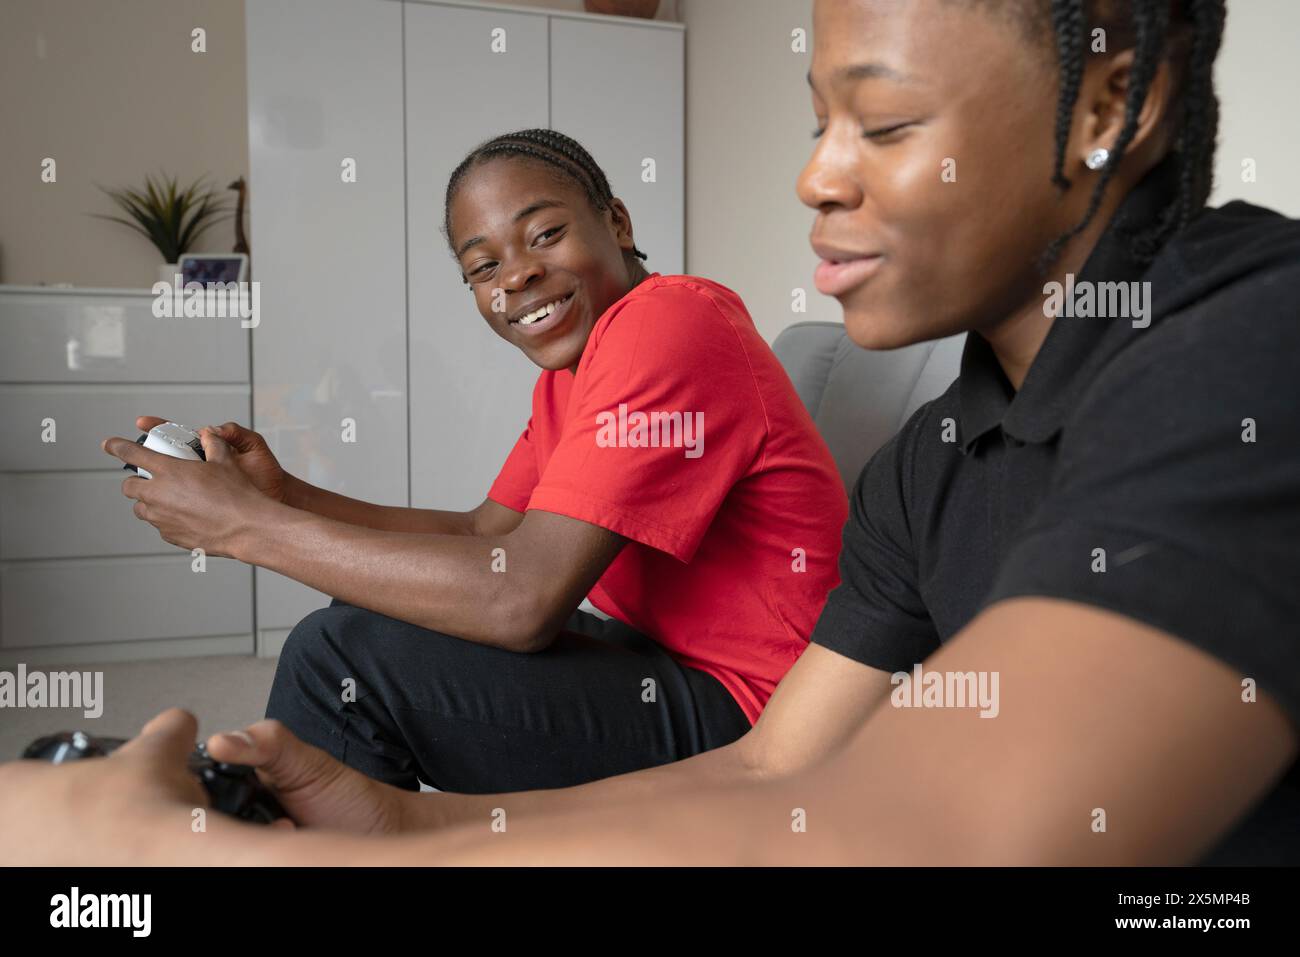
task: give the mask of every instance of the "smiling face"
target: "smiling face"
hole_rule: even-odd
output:
[[[536,365],[548,370],[575,369],[594,325],[608,307],[626,294],[646,274],[624,254],[633,248],[631,221],[624,206],[615,198],[606,211],[597,210],[583,189],[539,162],[501,157],[474,166],[462,180],[451,201],[451,241],[480,313],[499,336],[521,349]]]
[[[850,338],[866,348],[889,348],[987,326],[1040,296],[1043,280],[1032,265],[1048,244],[1082,218],[1089,191],[1078,187],[1062,198],[1052,183],[1057,82],[1051,47],[1037,48],[1017,25],[966,5],[936,0],[817,0],[814,17],[815,46],[809,80],[820,137],[796,187],[802,202],[818,211],[810,239],[821,260],[815,279],[819,290],[840,300]]]

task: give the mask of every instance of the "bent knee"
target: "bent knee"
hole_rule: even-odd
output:
[[[317,609],[309,613],[292,628],[280,651],[280,662],[305,662],[315,658],[327,647],[335,646],[355,629],[348,627],[349,620],[357,609],[352,606],[339,605]]]

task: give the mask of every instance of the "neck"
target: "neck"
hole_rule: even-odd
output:
[[[1112,190],[1087,228],[1068,242],[1055,263],[1036,282],[1036,288],[1022,306],[991,326],[976,331],[987,340],[1011,386],[1018,391],[1041,348],[1056,318],[1044,314],[1045,293],[1043,287],[1052,281],[1064,284],[1067,274],[1078,276],[1118,207],[1126,191],[1117,188]]]
[[[1015,390],[1019,390],[1055,319],[1044,316],[1040,299],[1032,301],[993,327],[978,331],[989,343],[1006,377]]]

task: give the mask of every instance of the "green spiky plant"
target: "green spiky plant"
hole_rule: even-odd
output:
[[[205,177],[197,180],[185,189],[179,188],[176,177],[146,175],[145,190],[128,188],[114,189],[99,186],[130,218],[105,214],[91,213],[95,217],[120,223],[144,235],[162,254],[164,263],[176,263],[209,227],[230,217],[230,207],[220,202],[215,192],[205,187]]]

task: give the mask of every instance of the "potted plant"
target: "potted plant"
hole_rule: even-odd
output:
[[[144,190],[128,188],[114,189],[99,186],[130,218],[97,213],[91,215],[122,224],[138,232],[153,243],[163,257],[163,265],[159,267],[159,278],[170,283],[177,270],[179,260],[209,227],[229,217],[230,208],[221,202],[214,191],[206,187],[203,179],[197,180],[185,189],[179,188],[176,177],[147,175]]]

